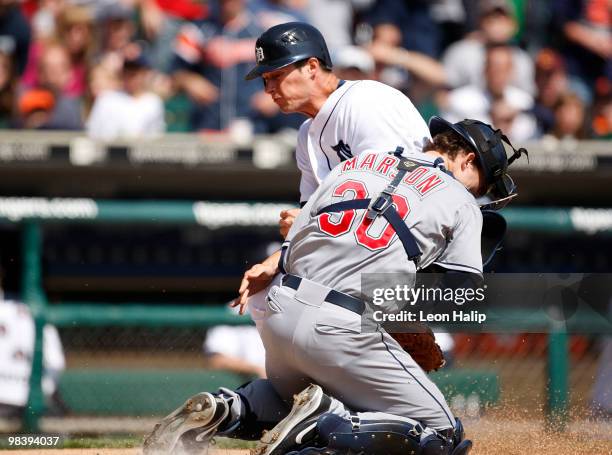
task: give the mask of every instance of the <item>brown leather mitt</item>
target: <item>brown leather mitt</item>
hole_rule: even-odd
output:
[[[409,333],[392,333],[390,334],[400,345],[415,361],[425,372],[436,370],[443,366],[445,362],[443,352],[436,342],[434,335],[429,327],[420,324],[420,326]]]

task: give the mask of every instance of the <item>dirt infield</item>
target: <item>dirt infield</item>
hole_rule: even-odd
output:
[[[141,453],[140,449],[54,449],[49,449],[47,450],[19,450],[8,452],[12,455],[54,455],[58,454],[73,455],[137,455]],[[249,455],[249,450],[217,450],[211,451],[211,455]]]
[[[612,423],[583,421],[570,424],[567,432],[561,433],[546,431],[543,424],[526,421],[520,422],[509,420],[483,420],[468,426],[468,437],[474,441],[474,448],[470,455],[568,455],[612,455]]]
[[[574,438],[549,435],[534,439],[534,435],[526,433],[519,437],[510,436],[504,440],[500,438],[488,439],[479,439],[470,455],[496,455],[500,454],[509,455],[602,455],[612,454],[612,441],[578,441]],[[96,455],[137,455],[141,453],[140,449],[51,449],[47,450],[19,450],[7,452],[16,455]],[[237,450],[213,450],[210,455],[250,455],[250,450]]]
[[[474,448],[470,455],[612,455],[612,421],[597,422],[587,421],[574,422],[568,426],[568,431],[564,433],[557,433],[546,431],[542,423],[526,420],[520,421],[489,417],[466,423],[468,430],[468,437],[474,440]],[[141,449],[51,449],[49,450],[16,450],[8,452],[9,455],[139,455]],[[211,451],[211,455],[249,455],[249,450],[217,450]]]

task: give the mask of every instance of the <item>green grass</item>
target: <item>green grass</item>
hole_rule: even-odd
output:
[[[110,437],[107,436],[103,437],[70,437],[64,440],[63,448],[134,448],[139,447],[142,443],[142,437],[126,436]]]
[[[141,446],[144,437],[130,436],[123,436],[113,437],[106,436],[98,438],[90,437],[85,437],[81,438],[75,437],[71,437],[64,441],[63,448],[136,448]],[[222,449],[240,449],[253,448],[256,444],[250,442],[227,438],[215,438],[215,447]]]
[[[66,437],[55,446],[51,447],[38,446],[34,445],[26,446],[9,445],[8,435],[3,435],[0,439],[0,450],[36,449],[49,448],[132,448],[139,447],[142,442],[142,438],[128,435],[114,437],[110,436],[98,437],[78,437],[72,436]],[[19,436],[18,433],[13,436]]]
[[[248,449],[255,448],[256,442],[243,441],[241,440],[226,438],[216,438],[216,447],[222,449]]]

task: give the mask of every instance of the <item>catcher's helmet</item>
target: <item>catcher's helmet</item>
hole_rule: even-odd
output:
[[[453,124],[439,117],[435,116],[429,120],[429,129],[432,136],[449,131],[453,131],[467,141],[476,154],[484,174],[488,190],[481,201],[484,208],[498,209],[506,205],[511,199],[517,195],[517,188],[513,181],[507,173],[507,167],[524,153],[528,157],[528,152],[523,148],[515,149],[507,137],[499,129],[495,130],[492,126],[477,120],[467,119]],[[509,157],[506,145],[511,149]]]
[[[246,75],[245,79],[250,80],[259,77],[264,73],[277,70],[310,57],[316,57],[328,69],[332,69],[332,63],[328,49],[322,34],[314,27],[308,24],[300,22],[289,22],[272,27],[262,34],[256,41],[255,53],[257,65]]]

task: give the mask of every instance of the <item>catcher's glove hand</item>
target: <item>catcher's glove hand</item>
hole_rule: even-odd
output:
[[[410,333],[392,333],[390,334],[400,345],[415,361],[426,373],[441,368],[445,363],[444,356],[441,349],[436,342],[434,335],[430,328],[422,324],[418,324]]]

